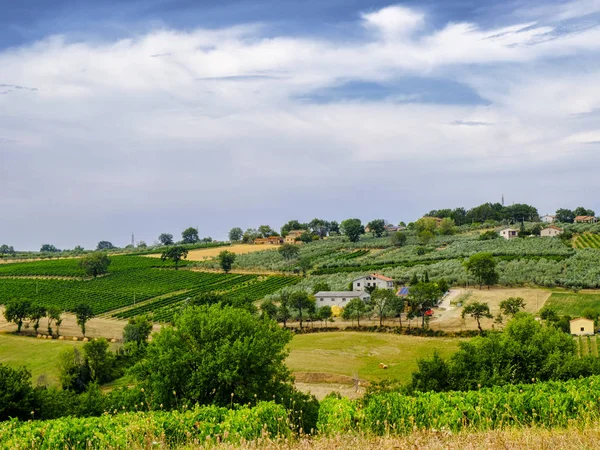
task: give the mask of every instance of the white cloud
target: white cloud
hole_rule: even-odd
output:
[[[423,13],[405,7],[397,6],[390,6],[374,12],[366,13],[361,14],[366,28],[375,30],[380,33],[384,38],[395,38],[409,35],[423,26],[425,17]]]

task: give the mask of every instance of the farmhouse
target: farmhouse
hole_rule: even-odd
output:
[[[576,216],[574,220],[577,223],[597,223],[599,219],[593,216]]]
[[[552,223],[555,221],[556,217],[552,215],[545,215],[541,217],[541,221],[545,223]]]
[[[511,228],[505,228],[499,232],[500,236],[508,240],[518,237],[518,230]]]
[[[258,238],[254,240],[254,244],[263,245],[269,244],[274,245],[279,245],[283,243],[283,239],[279,236],[270,236],[272,237],[262,238]]]
[[[307,231],[305,230],[293,230],[288,233],[284,240],[285,243],[293,244],[297,243],[296,240],[298,238]]]
[[[366,302],[370,300],[370,296],[367,292],[345,291],[320,291],[315,294],[317,308],[325,306],[344,308],[350,301],[356,298],[359,298]]]
[[[386,226],[385,224],[385,230],[388,232],[395,232],[402,231],[406,229],[406,227],[400,226],[396,226],[391,224],[387,224]]]
[[[376,274],[371,274],[356,279],[352,281],[353,289],[355,291],[364,291],[366,287],[375,287],[379,289],[393,289],[394,285],[393,279],[382,275]]]
[[[589,319],[583,318],[577,318],[570,321],[570,333],[573,335],[594,335],[594,321]]]
[[[554,237],[559,235],[563,233],[563,229],[552,225],[542,230],[540,234],[541,237]]]

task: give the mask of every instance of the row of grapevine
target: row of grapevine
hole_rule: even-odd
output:
[[[600,249],[600,235],[588,233],[584,233],[576,237],[574,244],[575,247],[580,249],[587,248]]]

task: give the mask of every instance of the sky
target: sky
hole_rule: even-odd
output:
[[[198,227],[200,235],[226,240],[229,228],[268,224],[277,229],[290,218],[308,222],[315,217],[339,221],[350,217],[410,222],[432,209],[496,202],[535,204],[541,214],[581,205],[599,211],[600,159],[600,0],[548,1],[427,0],[398,2],[343,0],[276,1],[272,0],[0,0],[0,243],[34,251],[47,242],[60,248],[93,247],[102,239],[123,247],[134,237],[152,244],[163,231],[178,237],[187,226]]]

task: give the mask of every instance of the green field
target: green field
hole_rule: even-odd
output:
[[[584,233],[574,238],[573,243],[574,248],[589,248],[600,249],[600,235],[596,234],[588,233]]]
[[[348,332],[326,332],[294,336],[290,346],[290,354],[287,360],[288,367],[295,372],[315,372],[349,376],[357,375],[362,379],[370,381],[378,381],[386,379],[397,379],[403,382],[409,382],[411,374],[417,367],[417,359],[431,356],[436,349],[444,357],[448,356],[458,349],[459,339],[443,338],[430,338],[380,333]],[[381,362],[388,366],[387,371],[378,367]]]
[[[572,317],[576,317],[583,316],[587,310],[591,310],[597,313],[600,313],[600,293],[553,293],[547,301],[545,306],[553,308],[560,315],[568,315]]]
[[[46,375],[46,379],[49,384],[54,385],[58,385],[58,379],[57,356],[63,349],[71,347],[81,347],[84,342],[79,342],[55,340],[45,340],[28,337],[0,334],[0,363],[4,363],[16,368],[24,365],[32,374],[32,376],[34,386],[41,375]]]

